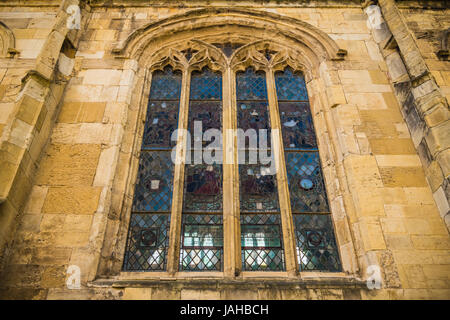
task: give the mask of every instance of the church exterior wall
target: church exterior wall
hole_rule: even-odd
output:
[[[449,178],[449,128],[450,64],[439,51],[446,50],[439,41],[450,25],[450,10],[436,1],[424,9],[420,2],[383,0],[378,1],[384,24],[368,23],[372,13],[368,9],[374,2],[346,1],[270,1],[264,5],[257,1],[187,1],[183,6],[164,1],[65,1],[32,1],[11,6],[11,1],[0,1],[0,20],[14,37],[14,46],[0,60],[0,244],[1,248],[0,297],[4,299],[388,299],[450,299]],[[168,43],[180,43],[199,37],[225,39],[227,33],[258,31],[257,36],[295,48],[296,40],[290,40],[288,29],[295,35],[309,34],[310,38],[299,44],[307,65],[307,85],[343,271],[339,273],[304,272],[276,274],[236,274],[225,270],[222,276],[174,272],[157,274],[121,272],[122,263],[149,89],[149,56]],[[81,6],[80,30],[68,28],[67,23],[69,5]],[[73,264],[81,270],[81,288],[67,289],[68,269]],[[370,290],[367,285],[372,265],[380,267],[383,288]],[[225,24],[230,15],[238,21],[232,26]],[[205,16],[218,23],[210,27]],[[312,46],[323,48],[323,52],[313,52]]]

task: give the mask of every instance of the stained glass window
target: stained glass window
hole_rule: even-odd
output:
[[[147,214],[133,213],[131,216],[128,238],[128,242],[124,260],[124,271],[160,271],[166,269],[166,258],[169,236],[170,214]]]
[[[199,72],[192,72],[191,82],[189,112],[189,131],[191,135],[191,146],[190,150],[187,154],[187,163],[185,167],[184,201],[183,212],[221,212],[222,208],[222,160],[221,155],[222,141],[204,141],[202,134],[209,129],[215,129],[221,131],[222,124],[222,78],[220,73],[213,72],[207,68]],[[214,142],[218,144],[218,150],[210,152],[213,156],[209,164],[204,157],[204,152],[210,144]]]
[[[161,271],[166,269],[166,257],[168,245],[168,232],[172,200],[174,167],[170,150],[174,144],[170,138],[172,133],[177,127],[178,122],[179,102],[181,90],[181,73],[168,67],[161,71],[157,71],[153,73],[139,163],[138,176],[136,182],[126,251],[123,269],[129,271]]]
[[[241,237],[242,259],[243,270],[248,271],[282,271],[285,269],[284,254],[282,242],[282,236],[280,214],[242,214],[240,219],[241,223]]]
[[[244,139],[238,139],[239,159],[240,202],[241,222],[241,249],[243,270],[250,271],[279,271],[284,270],[284,256],[280,223],[278,192],[273,160],[271,158],[270,121],[267,96],[266,77],[264,72],[256,72],[251,67],[244,72],[238,72],[236,75],[238,127],[246,134]],[[266,162],[260,157],[263,151]]]
[[[219,271],[223,270],[223,263],[222,259],[223,253],[223,224],[222,215],[216,214],[183,214],[181,243],[180,260],[180,271]]]
[[[338,252],[334,235],[334,231],[329,211],[328,201],[321,169],[320,161],[311,113],[309,105],[305,81],[302,74],[294,73],[290,68],[286,68],[284,72],[276,72],[275,81],[282,129],[282,133],[291,206],[294,219],[297,247],[298,262],[301,270],[340,271],[340,265]]]
[[[171,140],[171,134],[176,129],[178,124],[179,102],[181,90],[181,84],[182,76],[180,71],[173,71],[170,67],[166,67],[163,71],[154,71],[152,78],[152,82],[143,137],[142,149],[170,149],[174,146],[176,142]]]
[[[188,125],[191,136],[191,143],[187,155],[185,170],[182,227],[180,259],[180,270],[187,271],[221,271],[223,267],[223,245],[222,198],[222,141],[218,135],[213,137],[208,141],[202,134],[212,130],[221,133],[222,123],[222,77],[220,73],[214,72],[207,68],[193,72],[191,77]],[[206,159],[205,152],[213,143],[215,147],[211,152],[211,158]]]
[[[309,270],[328,271],[341,271],[341,266],[330,214],[294,214],[295,233],[297,244],[297,253],[300,269],[305,271]]]

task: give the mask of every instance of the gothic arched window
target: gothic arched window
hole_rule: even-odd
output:
[[[161,271],[171,275],[180,272],[208,271],[218,273],[225,272],[236,275],[241,272],[274,271],[341,271],[341,266],[321,166],[318,147],[303,74],[294,70],[280,52],[266,47],[227,43],[216,46],[196,43],[196,47],[178,51],[174,49],[158,60],[160,70],[152,72],[150,94],[146,116],[123,269],[125,271]],[[181,130],[177,141],[171,140],[176,129]]]

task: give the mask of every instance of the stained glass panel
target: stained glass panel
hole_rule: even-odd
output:
[[[287,173],[291,206],[294,221],[297,244],[297,254],[300,270],[305,271],[311,270],[322,271],[341,271],[340,263],[329,208],[326,191],[322,174],[316,139],[308,98],[306,87],[303,75],[292,72],[292,69],[288,68],[283,72],[276,72],[275,79],[280,115]],[[324,213],[319,215],[309,213]]]
[[[190,88],[190,100],[222,100],[222,77],[220,73],[214,72],[207,68],[205,68],[201,71],[196,71],[192,72]]]
[[[341,271],[341,266],[330,215],[316,215],[296,214],[294,216],[295,232],[297,244],[297,253],[299,266],[301,271],[305,271],[312,270],[337,272]]]
[[[208,165],[203,163],[201,164],[187,164],[185,167],[185,179],[184,202],[183,212],[220,212],[222,209],[222,165],[216,164]]]
[[[222,271],[223,239],[223,222],[222,215],[201,214],[203,215],[183,214],[183,219],[182,224],[183,226],[181,242],[180,261],[180,270],[185,271]]]
[[[171,67],[167,67],[162,71],[158,70],[153,73],[150,95],[147,110],[146,120],[144,130],[142,148],[143,150],[152,149],[169,149],[175,146],[176,141],[171,141],[171,135],[173,131],[177,129],[178,124],[179,102],[181,91],[181,83],[182,77],[181,72],[177,71],[173,72]]]
[[[237,100],[267,100],[267,90],[265,73],[261,71],[255,72],[254,68],[247,68],[245,72],[238,72],[236,75],[236,80]]]
[[[240,185],[240,203],[241,212],[278,212],[279,210],[278,194],[275,174],[271,173],[269,167],[258,165],[242,164],[239,165]]]
[[[283,143],[285,150],[293,150],[316,149],[317,145],[316,140],[313,122],[311,116],[309,104],[306,102],[279,102],[280,119],[282,127],[282,131]]]
[[[178,125],[178,121],[179,101],[163,101],[149,100],[146,122],[144,128],[142,150],[151,149],[169,149],[176,145],[176,141],[171,141],[171,136],[174,130],[176,130]]]
[[[281,271],[285,269],[284,254],[282,240],[281,223],[279,214],[245,214],[241,216],[241,238],[242,256],[243,270],[248,271]]]
[[[275,72],[275,79],[277,95],[279,101],[308,101],[308,96],[305,81],[303,75],[298,73],[294,73],[291,68],[287,68],[282,72]]]
[[[250,129],[255,130],[256,143],[258,147],[262,147],[261,138],[265,139],[265,146],[270,148],[270,123],[268,107],[268,103],[265,101],[241,101],[237,103],[238,109],[238,128],[242,129],[244,132]],[[242,149],[251,147],[250,142],[247,136],[243,142],[239,144],[239,148]],[[261,136],[259,130],[266,130],[266,136]]]
[[[286,160],[286,168],[290,193],[291,207],[293,213],[310,212],[329,212],[326,193],[320,167],[320,162],[318,152],[286,152],[285,156]]]
[[[160,212],[170,212],[171,208],[173,177],[173,164],[170,151],[161,151],[168,150],[175,144],[171,142],[170,136],[177,127],[178,122],[179,102],[181,90],[181,72],[173,71],[171,67],[167,67],[162,71],[155,71],[152,76],[152,80],[142,143],[138,173],[135,189],[131,218],[123,268],[127,271],[161,271],[166,269],[166,256],[168,244],[168,233],[170,214],[163,214]]]
[[[152,77],[150,95],[150,100],[176,100],[180,98],[181,88],[182,74],[180,70],[173,71],[172,67],[167,67],[162,71],[158,70],[153,73]]]
[[[192,136],[194,135],[194,126],[196,121],[201,123],[201,133],[202,133],[209,129],[216,129],[221,130],[222,107],[222,103],[218,101],[191,101],[189,108],[189,130]]]
[[[144,212],[163,212],[171,210],[171,205],[173,188],[173,170],[174,166],[171,159],[171,155],[169,151],[161,151],[159,152],[141,152],[137,181],[133,203],[133,211]]]
[[[168,244],[168,237],[170,221],[170,214],[141,214],[133,213],[131,216],[128,237],[126,253],[125,252],[123,271],[163,271],[166,267],[166,259]]]

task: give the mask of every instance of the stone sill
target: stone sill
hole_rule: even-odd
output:
[[[166,274],[161,273],[148,275],[148,272],[124,272],[114,278],[100,278],[88,283],[88,287],[102,287],[123,288],[132,287],[147,288],[152,287],[176,289],[218,289],[231,288],[248,289],[252,290],[265,288],[266,289],[274,288],[281,289],[332,288],[367,288],[366,281],[360,279],[354,276],[350,276],[344,273],[301,272],[298,276],[290,277],[285,272],[274,275],[270,275],[266,272],[250,272],[243,272],[241,276],[237,278],[225,278],[222,273],[212,272],[203,272],[189,273],[189,277],[184,273],[180,273],[174,277],[170,277]]]

